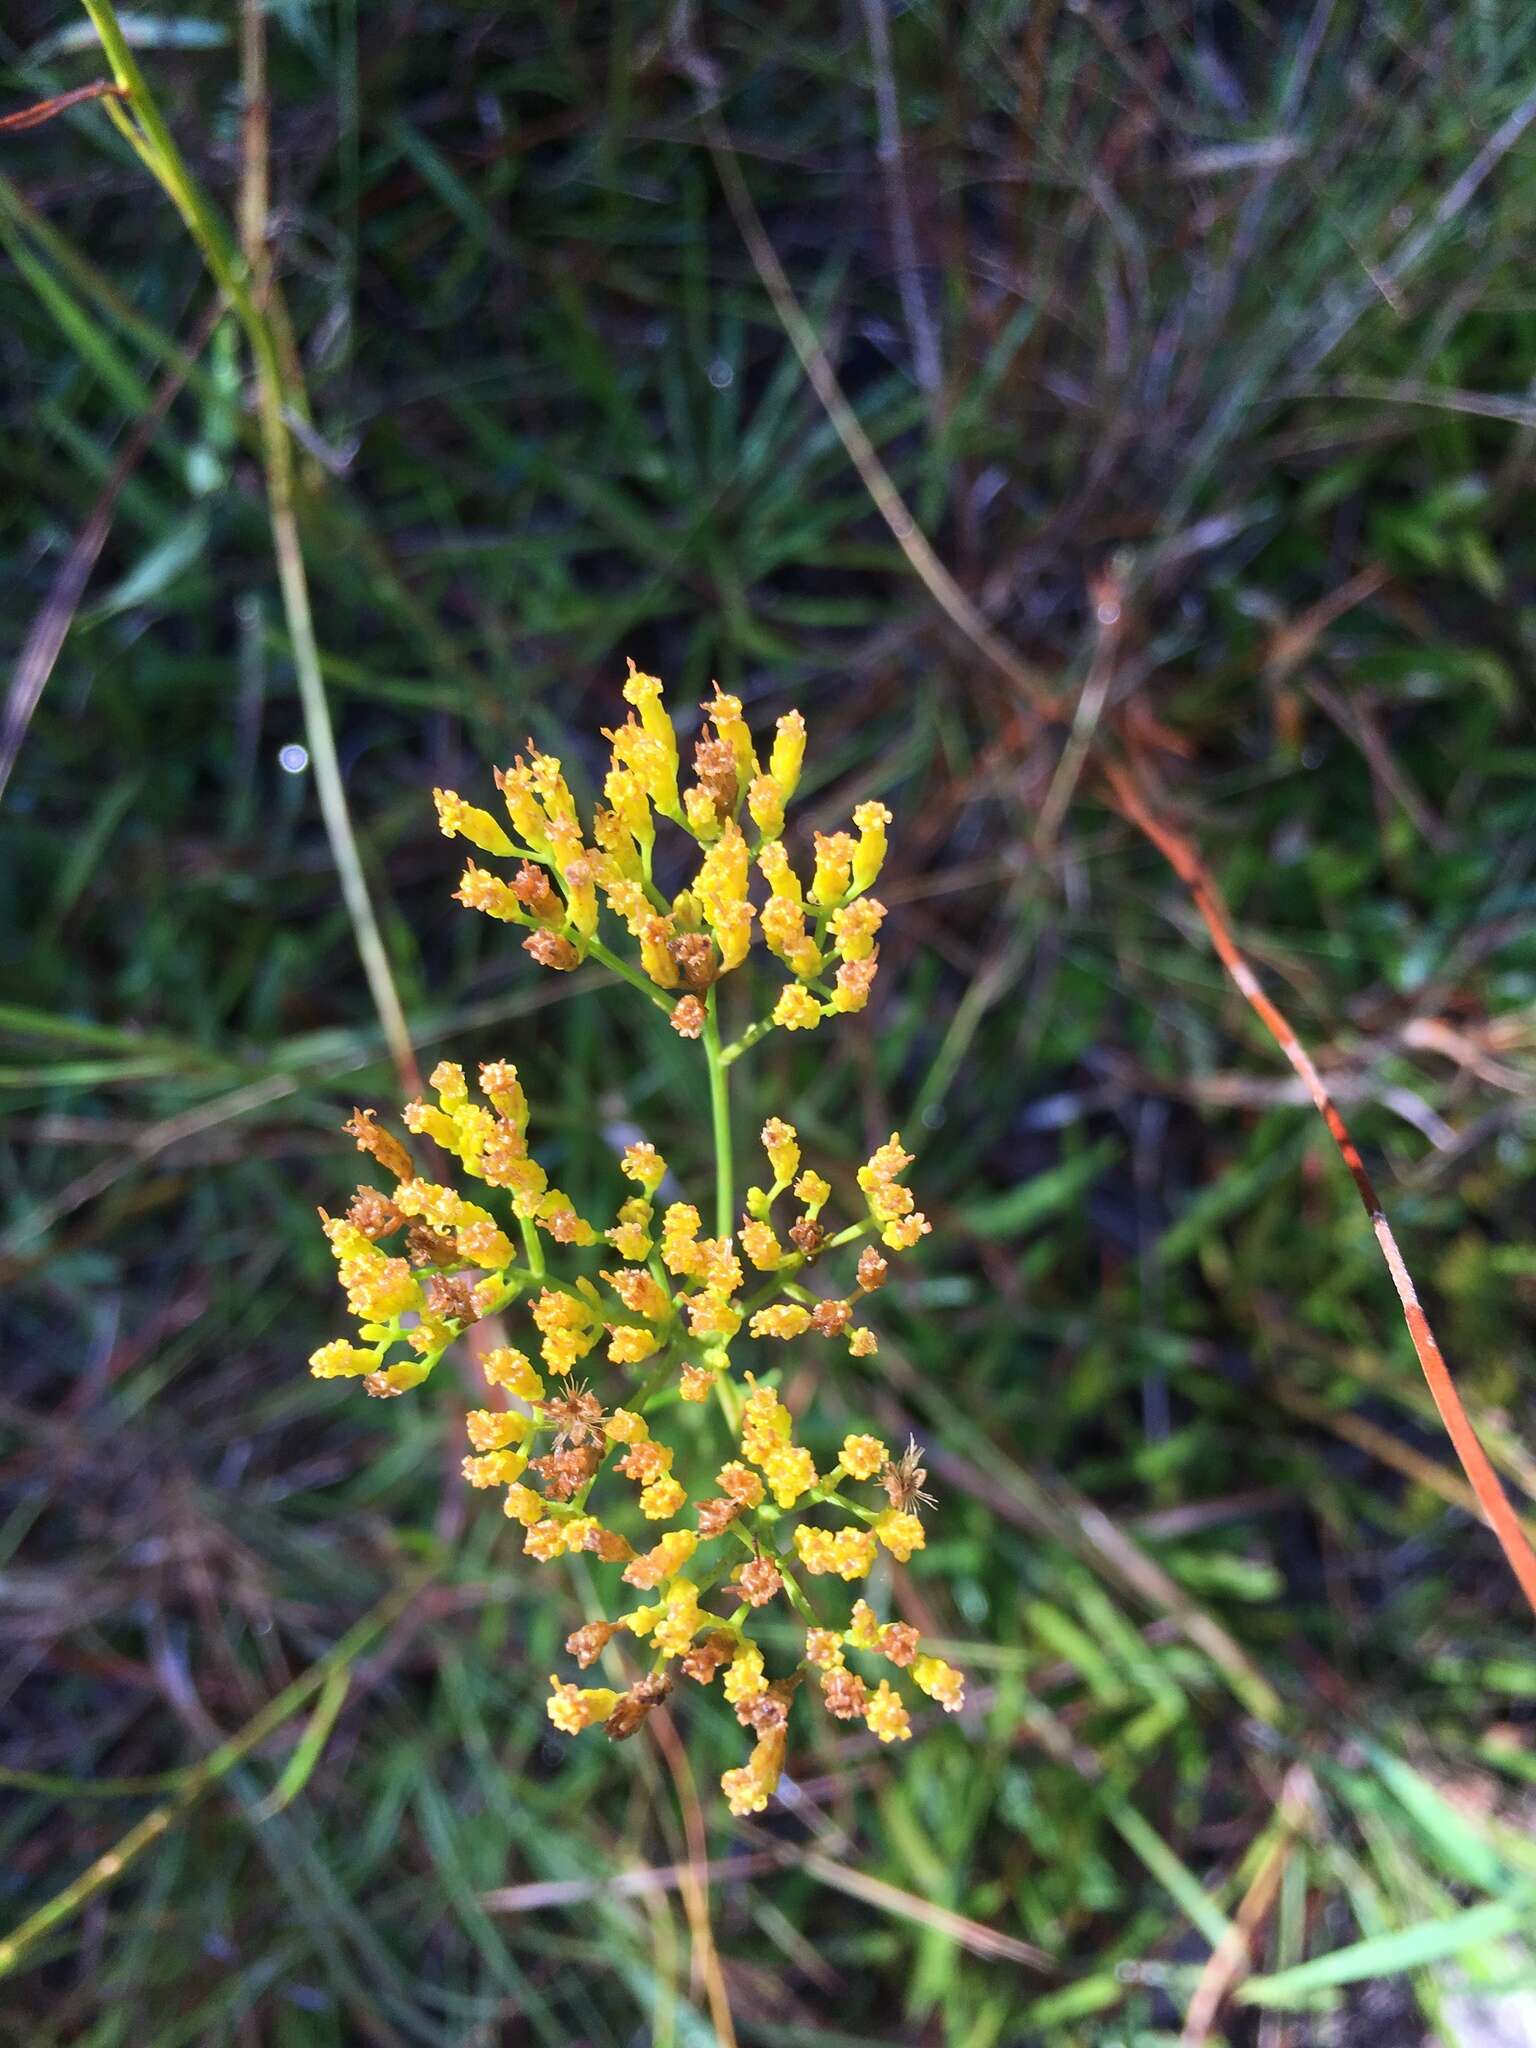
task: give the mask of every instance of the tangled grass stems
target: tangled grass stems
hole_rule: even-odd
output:
[[[1512,1574],[1536,1615],[1536,1555],[1475,1432],[1383,1207],[1343,1119],[1294,1029],[1270,1000],[1238,947],[1206,868],[1188,837],[1151,813],[1131,768],[1072,719],[1066,747],[1074,769],[1091,760],[1109,787],[1118,809],[1166,859],[1186,886],[1228,974],[1304,1083],[1351,1175],[1391,1278],[1412,1344],[1444,1427]],[[731,139],[707,89],[709,79],[695,68],[701,120],[723,187],[757,274],[850,461],[920,580],[954,625],[1000,673],[1012,691],[1049,725],[1069,716],[1057,694],[1016,655],[955,582],[911,511],[849,404],[816,329],[803,310],[752,202]],[[1529,121],[1534,102],[1526,102],[1512,115],[1455,189],[1469,196]]]

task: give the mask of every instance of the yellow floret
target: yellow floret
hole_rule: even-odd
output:
[[[818,1027],[823,1015],[823,1007],[807,988],[797,982],[786,985],[781,991],[772,1014],[772,1023],[786,1030],[812,1030]]]
[[[576,1734],[595,1723],[606,1720],[618,1703],[619,1694],[608,1688],[579,1688],[571,1683],[561,1681],[553,1673],[550,1678],[552,1693],[547,1703],[547,1715],[556,1728],[568,1734]]]
[[[889,1454],[885,1445],[876,1437],[866,1434],[850,1434],[844,1438],[840,1453],[840,1461],[846,1471],[856,1480],[866,1481],[874,1478],[889,1460]]]
[[[925,1547],[925,1533],[920,1519],[914,1514],[889,1509],[880,1516],[874,1527],[874,1533],[879,1542],[902,1563],[906,1563],[915,1552]]]
[[[882,1679],[874,1693],[870,1695],[865,1708],[865,1721],[881,1742],[910,1739],[911,1733],[910,1719],[906,1708],[887,1680]]]

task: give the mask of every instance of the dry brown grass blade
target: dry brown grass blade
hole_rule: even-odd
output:
[[[703,1979],[713,2026],[722,2048],[738,2048],[726,1981],[712,1931],[709,1908],[707,1839],[694,1776],[683,1745],[665,1706],[654,1709],[650,1722],[673,1782],[683,1819],[689,1859],[679,1869],[679,1885],[692,1936],[694,1971]]]
[[[729,136],[701,77],[701,60],[685,53],[683,61],[699,85],[700,121],[729,206],[759,278],[816,394],[868,493],[917,576],[946,615],[1014,690],[1048,716],[1061,716],[1062,706],[1045,677],[1023,660],[991,624],[941,560],[906,503],[844,393],[815,328],[801,306],[757,212]]]
[[[1231,980],[1265,1026],[1305,1086],[1349,1172],[1387,1265],[1413,1346],[1438,1411],[1482,1511],[1534,1613],[1536,1609],[1536,1555],[1468,1417],[1363,1159],[1318,1069],[1285,1016],[1267,996],[1237,942],[1217,885],[1188,835],[1154,810],[1135,771],[1127,765],[1101,758],[1100,766],[1116,808],[1159,850],[1184,885]]]
[[[1214,1947],[1192,1995],[1179,2048],[1203,2048],[1210,2038],[1222,2006],[1252,1968],[1253,1940],[1273,1906],[1286,1866],[1314,1808],[1316,1787],[1307,1766],[1297,1763],[1286,1775],[1277,1809],[1275,1834],[1234,1914],[1231,1932]]]

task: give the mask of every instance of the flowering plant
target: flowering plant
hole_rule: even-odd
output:
[[[594,960],[630,984],[701,1048],[712,1110],[715,1233],[709,1236],[652,1142],[631,1144],[618,1163],[631,1188],[602,1232],[549,1179],[528,1146],[528,1104],[512,1064],[482,1065],[477,1099],[459,1065],[443,1061],[429,1078],[436,1100],[407,1103],[404,1126],[506,1202],[501,1215],[420,1168],[404,1141],[358,1110],[346,1128],[395,1184],[360,1187],[343,1217],[321,1215],[359,1331],[312,1354],[317,1377],[359,1376],[370,1395],[398,1395],[420,1383],[466,1326],[525,1304],[541,1361],[505,1344],[481,1349],[480,1366],[499,1403],[468,1414],[467,1481],[499,1489],[535,1560],[588,1551],[645,1600],[613,1619],[589,1619],[565,1645],[583,1670],[622,1632],[652,1648],[651,1671],[623,1691],[551,1678],[550,1720],[570,1734],[599,1722],[613,1739],[631,1735],[682,1675],[706,1687],[715,1679],[756,1742],[746,1763],[721,1779],[733,1813],[762,1811],[781,1776],[792,1694],[813,1672],[828,1710],[891,1741],[910,1737],[910,1717],[890,1670],[953,1712],[963,1703],[963,1679],[902,1622],[882,1622],[864,1597],[830,1622],[808,1580],[866,1580],[883,1549],[903,1563],[924,1546],[925,1475],[915,1443],[898,1458],[871,1433],[846,1434],[831,1468],[819,1471],[769,1373],[736,1375],[732,1349],[742,1332],[778,1347],[809,1337],[866,1358],[878,1348],[862,1306],[930,1227],[902,1178],[912,1159],[894,1133],[857,1172],[864,1214],[836,1230],[824,1219],[833,1189],[803,1162],[795,1128],[776,1116],[762,1126],[767,1185],[750,1185],[736,1217],[728,1070],[772,1029],[807,1030],[868,1003],[885,909],[869,892],[884,860],[889,812],[877,802],[857,807],[853,833],[814,834],[813,874],[804,884],[782,836],[806,745],[800,713],[782,717],[764,770],[735,697],[716,692],[694,750],[695,782],[679,788],[679,743],[657,681],[629,666],[627,722],[609,734],[613,757],[587,838],[559,761],[534,749],[497,777],[509,825],[451,791],[434,792],[442,830],[495,859],[520,862],[510,878],[468,860],[458,902],[525,930],[524,949],[554,972]],[[787,974],[770,1009],[729,1045],[721,1041],[719,987],[748,955],[754,930]],[[782,1597],[805,1624],[803,1660],[774,1677],[751,1631],[756,1615]],[[676,826],[699,850],[692,878],[670,899],[656,881],[657,820]],[[708,1487],[684,1482],[717,1463],[699,1426],[670,1444],[659,1432],[714,1402],[730,1437]],[[602,937],[605,910],[633,944],[616,951]],[[607,1369],[596,1386],[577,1374],[600,1347]],[[807,1286],[842,1265],[841,1293]],[[760,909],[749,893],[754,865],[767,889]]]

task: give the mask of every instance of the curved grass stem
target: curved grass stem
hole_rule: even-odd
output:
[[[366,878],[347,803],[325,689],[298,526],[296,475],[287,411],[302,412],[302,394],[288,392],[282,354],[270,312],[252,291],[248,274],[225,229],[188,168],[127,41],[112,0],[82,0],[122,96],[103,102],[115,124],[180,214],[211,275],[242,325],[255,367],[263,462],[278,578],[320,810],[357,949],[383,1034],[403,1087],[415,1094],[421,1085],[408,1028]]]

